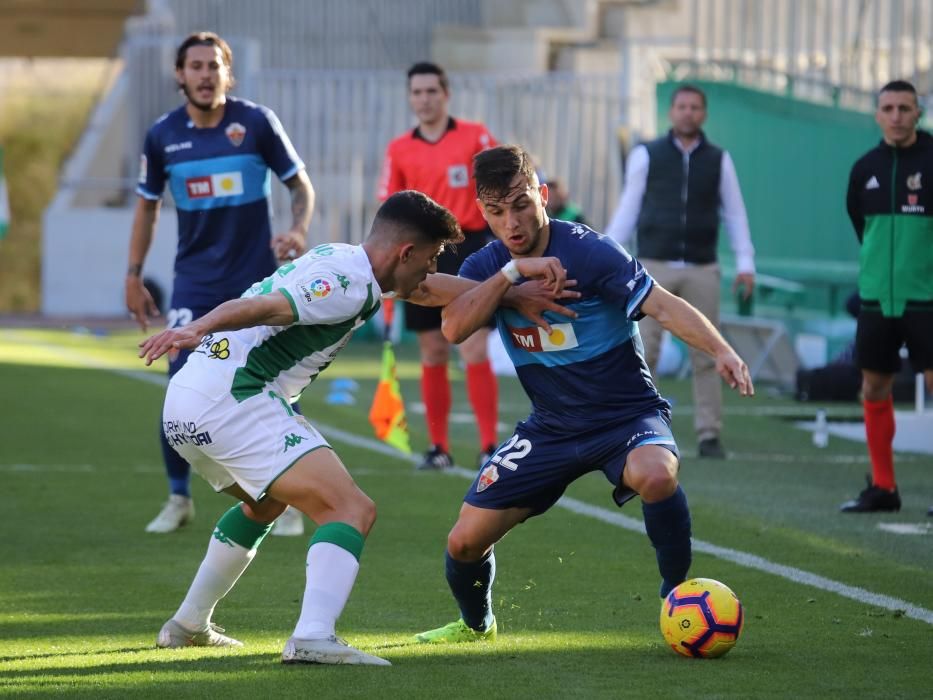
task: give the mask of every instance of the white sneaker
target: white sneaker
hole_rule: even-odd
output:
[[[151,533],[166,533],[174,531],[193,520],[195,512],[192,498],[172,493],[158,515],[146,526],[145,531]]]
[[[297,509],[293,507],[288,507],[276,520],[271,531],[271,535],[286,536],[300,536],[304,534],[304,527],[303,514]]]
[[[242,647],[244,643],[222,634],[225,630],[214,623],[210,623],[206,631],[194,632],[184,627],[173,619],[169,619],[163,626],[157,638],[157,647],[164,648],[180,648],[192,646]]]
[[[391,666],[390,662],[382,658],[367,654],[349,645],[344,641],[334,636],[328,638],[315,640],[303,640],[292,637],[287,641],[282,654],[282,662],[286,664],[341,664]]]

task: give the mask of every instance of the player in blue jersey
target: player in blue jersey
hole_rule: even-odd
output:
[[[142,280],[142,269],[153,237],[164,188],[168,185],[178,213],[178,240],[171,305],[167,319],[169,329],[184,326],[226,300],[238,297],[256,280],[271,274],[278,262],[303,255],[314,204],[314,191],[303,165],[275,114],[265,107],[227,95],[234,84],[232,51],[223,39],[209,31],[190,34],[178,47],[175,66],[178,85],[187,103],[161,117],[148,131],[141,160],[125,290],[127,308],[145,331],[150,317],[160,315]],[[170,490],[169,500],[156,518],[145,527],[147,532],[172,532],[189,521],[195,514],[189,488],[190,467],[161,439]],[[270,169],[290,189],[292,220],[289,230],[272,237],[269,213]],[[302,534],[299,514],[293,513],[278,534]],[[184,365],[188,354],[185,350],[169,358],[170,378]]]
[[[443,313],[443,332],[450,342],[458,342],[493,317],[532,404],[532,412],[481,468],[467,495],[447,543],[446,578],[462,615],[456,622],[415,636],[419,642],[442,643],[495,639],[497,632],[492,606],[492,588],[495,572],[494,546],[512,527],[551,508],[570,483],[589,471],[601,470],[614,488],[613,497],[618,506],[639,494],[647,533],[655,551],[662,579],[661,596],[685,579],[691,562],[691,522],[686,498],[677,480],[678,451],[670,426],[670,405],[658,394],[645,363],[636,321],[647,314],[692,346],[714,356],[719,374],[742,395],[752,395],[753,388],[746,365],[707,319],[693,307],[656,284],[639,263],[617,243],[583,225],[547,219],[547,186],[539,185],[529,154],[515,145],[491,148],[473,158],[479,206],[498,240],[470,256],[461,267],[460,276],[482,283],[448,303]],[[547,330],[512,309],[500,306],[504,295],[523,280],[529,262],[549,256],[560,261],[581,297],[567,304],[577,315],[572,321],[546,311]]]

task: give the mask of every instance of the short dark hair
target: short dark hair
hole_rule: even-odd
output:
[[[403,190],[388,197],[379,208],[374,219],[374,228],[376,223],[389,223],[397,227],[414,233],[418,243],[457,243],[463,240],[463,233],[455,216],[447,209],[423,193],[413,190]]]
[[[482,199],[501,200],[508,196],[512,188],[512,182],[517,174],[523,174],[531,184],[536,178],[535,166],[530,154],[521,146],[513,144],[505,144],[482,151],[474,156],[473,165],[477,196]]]
[[[671,95],[670,104],[672,108],[678,96],[683,93],[697,94],[701,99],[704,110],[707,108],[707,98],[705,92],[697,86],[692,84],[680,84]]]
[[[407,79],[409,86],[414,75],[418,75],[429,74],[438,76],[440,85],[445,92],[449,92],[449,83],[447,75],[444,69],[436,63],[423,61],[415,63],[407,72]]]
[[[175,68],[181,71],[185,65],[187,50],[193,46],[204,46],[215,47],[220,49],[224,63],[227,67],[231,78],[231,86],[233,83],[233,53],[226,41],[214,32],[201,31],[189,34],[179,46],[176,53]]]
[[[877,102],[881,95],[886,92],[907,92],[913,94],[916,102],[919,104],[917,92],[913,84],[905,80],[898,79],[889,82],[882,87],[879,91],[876,101]]]

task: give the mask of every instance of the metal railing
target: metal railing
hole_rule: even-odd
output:
[[[386,146],[391,139],[414,126],[407,104],[404,74],[396,71],[264,71],[257,99],[277,112],[304,161],[318,193],[325,240],[358,240],[376,204],[377,182]],[[594,222],[607,221],[621,185],[621,167],[615,131],[621,103],[617,81],[611,76],[586,76],[558,74],[525,77],[459,74],[451,76],[451,113],[463,119],[483,121],[499,142],[517,142],[529,149],[545,172],[573,185],[572,195]],[[285,193],[280,190],[275,200],[275,209],[287,212]],[[339,222],[329,218],[328,209],[340,209]]]
[[[692,53],[696,62],[725,62],[770,69],[794,77],[819,78],[830,84],[872,92],[889,80],[904,78],[915,81],[920,92],[928,92],[933,86],[933,76],[930,71],[933,60],[933,3],[926,0],[693,0],[691,9]]]
[[[264,68],[287,69],[370,69],[374,67],[404,68],[416,61],[430,58],[433,26],[440,24],[476,26],[480,23],[481,0],[312,0],[268,0],[262,3],[251,0],[162,0],[162,6],[172,17],[174,33],[184,35],[192,31],[211,30],[223,35],[246,37],[259,41],[261,48],[260,62]]]

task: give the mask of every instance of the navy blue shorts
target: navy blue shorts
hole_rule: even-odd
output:
[[[514,435],[504,442],[482,468],[465,496],[464,501],[472,506],[491,509],[505,509],[514,507],[531,508],[534,516],[547,511],[563,494],[570,483],[589,472],[600,469],[614,488],[613,499],[620,506],[634,494],[622,485],[622,474],[628,454],[637,447],[649,444],[656,444],[669,450],[679,459],[679,453],[668,418],[660,412],[652,412],[627,422],[581,434],[556,434],[553,430],[545,431],[535,425],[533,419],[519,422]]]

